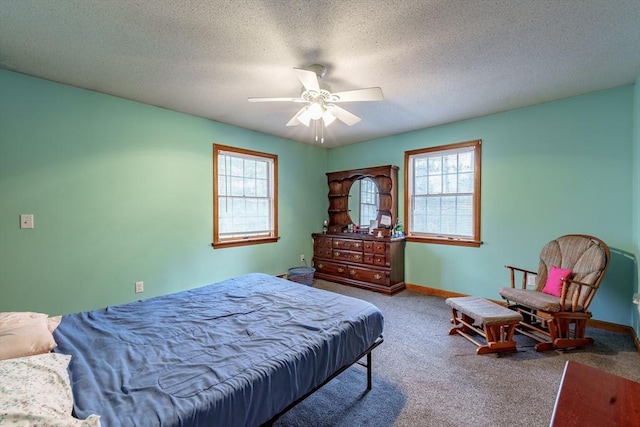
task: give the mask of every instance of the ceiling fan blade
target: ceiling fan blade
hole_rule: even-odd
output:
[[[266,97],[249,97],[247,102],[306,102],[304,99],[300,98],[284,97],[280,98]]]
[[[325,127],[327,127],[336,120],[336,116],[333,115],[330,111],[326,110],[323,114],[322,119]]]
[[[299,68],[294,68],[294,71],[306,90],[315,92],[320,94],[320,89],[317,74],[313,71],[303,69]]]
[[[299,119],[302,114],[304,114],[307,109],[307,106],[304,106],[294,115],[286,125],[287,126],[294,126],[300,124],[305,124],[304,119],[302,120]],[[306,126],[308,126],[308,122],[307,120]]]
[[[332,102],[344,102],[367,101],[378,101],[384,99],[382,91],[380,87],[372,87],[370,88],[366,88],[347,91],[333,93],[331,97],[336,97],[339,99],[332,99]]]
[[[332,104],[328,104],[326,107],[328,111],[341,121],[350,126],[351,126],[359,122],[361,119],[357,116],[342,108]]]

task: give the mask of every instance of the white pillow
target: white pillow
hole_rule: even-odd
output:
[[[25,312],[5,312],[0,314],[0,360],[26,356],[50,352],[57,345],[52,335],[48,321],[48,315],[43,313]]]
[[[72,417],[73,403],[73,397],[67,369],[71,356],[53,353],[44,354],[0,361],[0,420],[0,425],[23,426],[71,426],[94,427],[100,426],[100,416],[92,415],[85,420],[80,420]]]

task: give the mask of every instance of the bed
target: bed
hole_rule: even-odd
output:
[[[53,335],[57,345],[53,352],[71,356],[68,369],[73,392],[75,417],[83,419],[99,414],[102,426],[258,426],[269,423],[343,370],[367,356],[369,389],[371,385],[371,351],[382,342],[383,315],[375,306],[365,301],[325,291],[264,274],[253,273],[183,292],[87,312],[65,315]]]

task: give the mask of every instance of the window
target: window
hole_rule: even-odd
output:
[[[407,240],[417,242],[436,243],[480,247],[480,192],[481,140],[471,141],[405,152],[405,221]]]
[[[368,226],[372,220],[377,219],[378,209],[378,191],[375,182],[369,178],[360,179],[360,220],[359,224],[362,226]]]
[[[214,144],[213,168],[214,172],[214,237],[213,244],[215,248],[273,242],[278,241],[277,216],[277,156],[238,148]]]

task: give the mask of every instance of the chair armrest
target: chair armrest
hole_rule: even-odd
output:
[[[521,285],[522,289],[526,289],[527,279],[528,274],[537,275],[537,272],[517,267],[508,265],[505,265],[505,268],[508,268],[510,271],[510,275],[511,287],[515,289],[515,271],[517,271],[523,273],[522,283]]]
[[[572,297],[571,304],[571,311],[576,312],[579,297],[582,292],[582,286],[593,288],[588,292],[593,293],[596,288],[597,288],[595,284],[586,283],[574,280],[562,278],[562,290],[560,300],[561,307],[565,307],[565,302],[568,289],[571,284],[575,284],[578,285],[578,288],[574,290]],[[586,311],[591,299],[589,295],[585,301],[584,307],[582,307],[583,311]]]

